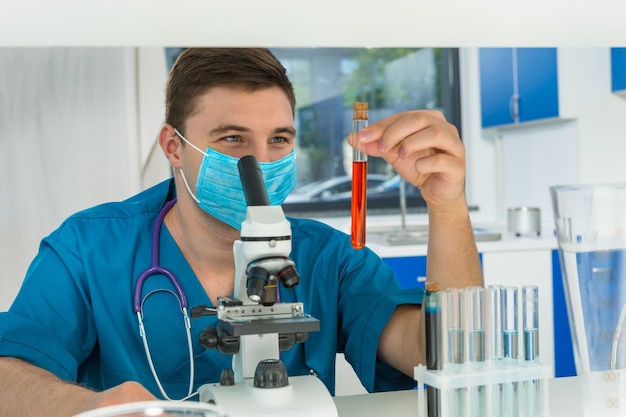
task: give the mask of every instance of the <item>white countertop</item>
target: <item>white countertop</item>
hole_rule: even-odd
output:
[[[418,417],[418,390],[410,390],[358,395],[334,397],[339,417],[385,416],[396,417]],[[578,377],[569,377],[565,378],[556,378],[545,380],[548,384],[548,405],[549,415],[544,417],[583,417],[582,404],[584,399],[582,386]],[[618,414],[622,416],[626,414]]]
[[[492,233],[499,233],[501,237],[499,240],[493,240],[481,241],[479,236],[477,240],[477,246],[480,253],[511,251],[546,250],[558,249],[557,239],[550,230],[543,230],[540,237],[517,237],[507,231],[505,226],[488,224],[475,223],[474,227],[477,231]],[[413,244],[391,245],[384,243],[386,240],[380,231],[392,232],[400,229],[397,218],[391,216],[378,216],[374,219],[368,219],[366,241],[366,245],[382,258],[393,257],[422,256],[427,254],[427,247],[426,243]],[[350,233],[350,219],[345,217],[316,219],[346,233]],[[416,215],[407,224],[406,228],[410,231],[426,232],[428,227],[426,215]]]
[[[520,238],[503,236],[501,240],[477,242],[478,251],[482,253],[510,251],[547,250],[557,249],[557,244],[556,239],[552,237],[548,238],[543,237],[537,238],[528,238],[524,237]],[[398,245],[392,246],[383,244],[376,242],[368,242],[367,246],[380,256],[384,258],[389,257],[417,256],[426,255],[427,251],[427,244]]]
[[[556,238],[552,236],[530,237],[516,237],[506,232],[502,232],[495,229],[493,231],[501,234],[501,239],[497,240],[481,241],[477,241],[477,248],[480,253],[511,251],[550,250],[558,248]],[[367,241],[367,246],[380,256],[384,258],[389,257],[418,256],[426,255],[427,251],[427,244],[392,245],[382,243],[374,238]]]

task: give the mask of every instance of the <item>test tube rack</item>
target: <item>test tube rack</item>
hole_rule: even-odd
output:
[[[538,286],[525,285],[520,293],[518,287],[494,285],[485,288],[476,286],[441,290],[437,282],[426,282],[423,305],[425,317],[426,345],[426,366],[420,365],[414,369],[414,378],[418,383],[419,415],[431,417],[546,417],[548,398],[546,393],[547,383],[541,381],[552,376],[551,367],[542,364],[539,354]],[[426,387],[426,402],[424,398],[424,384]]]
[[[456,365],[444,366],[444,370],[427,370],[423,364],[414,368],[414,378],[417,382],[418,400],[418,417],[427,417],[427,409],[424,384],[440,390],[441,403],[439,408],[441,416],[450,417],[486,417],[507,416],[530,417],[547,417],[549,408],[547,388],[548,384],[541,381],[551,377],[552,371],[550,367],[537,362],[528,362],[521,359],[499,363],[487,362],[480,366],[460,366]],[[472,388],[483,388],[484,401],[484,415],[477,416],[470,410],[476,410],[476,398],[472,392]],[[540,397],[532,400],[533,410],[528,410],[526,406],[530,395]],[[507,392],[511,393],[510,398],[515,400],[507,400]]]

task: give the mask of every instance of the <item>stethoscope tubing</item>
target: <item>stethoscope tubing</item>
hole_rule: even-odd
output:
[[[159,390],[165,399],[171,401],[183,401],[197,394],[193,391],[195,365],[191,335],[191,325],[188,313],[188,306],[186,297],[181,284],[173,272],[160,265],[159,247],[160,239],[160,232],[166,214],[176,203],[177,199],[175,198],[166,203],[159,213],[154,226],[151,245],[151,266],[141,273],[135,285],[133,297],[133,309],[137,317],[139,326],[140,334],[149,366]],[[173,400],[167,394],[156,371],[148,343],[147,337],[143,322],[143,305],[142,296],[143,286],[147,278],[155,275],[162,275],[168,278],[171,282],[175,289],[176,293],[170,290],[165,290],[178,298],[185,325],[186,335],[189,353],[190,375],[189,386],[187,396],[179,400]],[[157,289],[147,294],[146,298],[153,294]]]
[[[160,230],[163,224],[165,216],[178,200],[174,198],[165,205],[159,213],[153,230],[151,246],[151,254],[152,262],[150,267],[141,273],[135,285],[133,300],[133,311],[138,314],[141,310],[141,297],[144,283],[147,278],[156,275],[164,275],[170,280],[176,291],[180,299],[180,304],[182,309],[187,309],[188,307],[186,296],[178,279],[170,270],[160,265],[159,245],[160,237]]]

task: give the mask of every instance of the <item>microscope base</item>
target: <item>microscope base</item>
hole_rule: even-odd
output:
[[[316,376],[289,377],[289,386],[277,388],[255,388],[251,379],[247,379],[240,383],[230,386],[224,386],[217,384],[205,384],[199,388],[199,401],[205,403],[211,403],[223,408],[230,417],[277,416],[302,417],[337,417],[338,413],[332,397],[323,383]]]

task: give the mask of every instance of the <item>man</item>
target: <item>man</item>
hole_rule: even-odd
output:
[[[48,416],[69,416],[85,410],[126,402],[162,398],[183,399],[204,383],[216,382],[222,369],[230,367],[231,357],[200,346],[199,333],[216,322],[215,316],[193,319],[188,340],[180,307],[184,296],[189,306],[216,305],[218,296],[234,293],[233,242],[238,239],[245,209],[236,168],[237,158],[253,154],[261,163],[271,203],[280,205],[295,184],[294,129],[295,96],[283,66],[265,49],[190,49],[181,54],[171,72],[166,94],[166,121],[158,140],[174,171],[174,178],[120,203],[104,204],[73,215],[44,240],[11,309],[0,317],[0,416],[34,415],[44,402]],[[290,375],[316,374],[333,393],[335,352],[343,351],[369,392],[413,387],[413,366],[425,362],[420,310],[421,290],[401,291],[391,270],[368,249],[353,250],[348,236],[318,222],[292,218],[292,254],[302,281],[292,290],[281,289],[281,301],[302,301],[308,313],[321,321],[321,330],[281,355]],[[373,124],[350,141],[362,141],[368,154],[385,158],[400,175],[420,188],[428,207],[430,234],[428,245],[428,276],[444,288],[483,284],[464,191],[465,152],[456,130],[437,112],[415,111],[398,114]],[[145,270],[155,263],[176,275],[183,293],[162,273],[140,280]],[[143,317],[145,339],[140,338],[136,316]],[[150,240],[156,223],[157,237]],[[191,361],[187,341],[193,348]],[[156,219],[163,214],[162,226]]]

